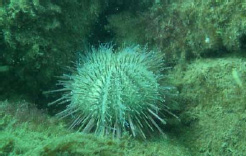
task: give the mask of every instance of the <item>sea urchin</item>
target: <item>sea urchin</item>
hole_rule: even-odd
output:
[[[79,130],[83,132],[93,132],[96,134],[106,135],[111,134],[115,137],[120,137],[124,132],[128,132],[134,136],[134,137],[139,135],[145,138],[147,133],[156,129],[162,132],[162,130],[159,125],[162,123],[166,123],[160,114],[161,114],[160,110],[167,107],[163,103],[164,101],[163,86],[159,83],[162,78],[161,70],[163,67],[163,63],[162,58],[156,53],[152,51],[147,51],[147,48],[141,48],[138,46],[125,47],[114,52],[113,47],[108,45],[104,45],[97,48],[92,48],[91,52],[88,53],[82,57],[80,57],[80,61],[76,66],[76,70],[70,75],[64,75],[62,80],[58,83],[64,87],[55,91],[60,91],[64,92],[62,97],[50,104],[59,104],[68,103],[66,109],[57,115],[64,117],[73,115],[73,121],[70,128],[78,127]]]

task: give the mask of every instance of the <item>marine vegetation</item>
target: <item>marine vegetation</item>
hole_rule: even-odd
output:
[[[54,76],[62,74],[61,66],[69,65],[70,61],[73,60],[74,56],[71,52],[75,52],[82,47],[81,46],[84,41],[90,33],[92,26],[98,18],[98,14],[103,10],[99,1],[98,0],[77,2],[76,0],[53,1],[47,0],[10,0],[4,2],[2,7],[0,7],[0,90],[1,96],[5,98],[11,97],[13,94],[22,95],[27,99],[38,102],[42,105],[41,101],[44,101],[42,94],[42,90],[48,90],[54,83]],[[74,40],[75,38],[81,40]]]
[[[210,0],[206,1],[186,0],[184,1],[176,0],[170,1],[161,1],[150,7],[148,11],[133,13],[127,11],[108,16],[109,23],[106,28],[110,31],[114,31],[115,35],[114,39],[118,43],[124,42],[141,44],[145,45],[147,43],[151,46],[156,46],[162,50],[166,55],[166,62],[171,62],[175,63],[202,57],[220,57],[230,53],[241,54],[245,52],[246,34],[246,17],[244,13],[246,6],[244,2],[240,1],[216,1]]]
[[[120,139],[114,139],[105,137],[101,137],[91,134],[85,134],[78,132],[72,132],[68,130],[64,124],[64,122],[56,118],[47,115],[46,111],[35,108],[35,104],[31,104],[25,101],[12,100],[10,101],[0,101],[0,156],[63,156],[67,155],[80,156],[108,156],[112,155],[123,156],[138,156],[142,155],[147,156],[151,156],[156,155],[160,156],[171,155],[190,155],[189,150],[181,144],[174,138],[166,139],[158,137],[158,138],[141,141],[125,136]]]
[[[164,76],[160,73],[164,67],[162,57],[153,51],[148,52],[147,48],[142,49],[138,46],[125,47],[115,51],[111,45],[102,45],[97,49],[92,47],[92,51],[81,57],[76,66],[76,70],[70,75],[64,75],[59,83],[64,87],[53,92],[65,92],[62,97],[51,103],[52,104],[63,104],[69,102],[69,103],[64,111],[58,114],[59,117],[66,117],[72,114],[74,118],[70,128],[74,128],[76,127],[83,132],[93,132],[100,135],[107,135],[112,134],[113,137],[120,137],[127,132],[135,137],[140,135],[145,138],[147,134],[157,129],[159,132],[163,133],[160,127],[161,124],[167,124],[162,114],[161,110],[169,112],[164,104],[165,100],[164,96],[167,89],[159,83]]]

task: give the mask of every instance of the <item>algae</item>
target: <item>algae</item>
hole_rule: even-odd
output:
[[[185,104],[185,108],[180,115],[183,123],[182,127],[177,128],[182,134],[179,141],[182,141],[191,148],[193,155],[244,155],[246,151],[244,147],[245,143],[245,132],[246,128],[245,121],[246,113],[245,111],[246,107],[245,103],[246,99],[245,81],[246,81],[246,58],[230,57],[225,58],[211,59],[201,59],[194,61],[187,65],[185,70],[180,66],[176,66],[174,71],[169,74],[170,78],[176,78],[171,81],[179,88],[181,96]],[[237,78],[234,77],[235,69],[237,70]],[[240,79],[240,85],[238,82]]]
[[[157,47],[163,51],[166,55],[166,59],[170,62],[174,62],[176,63],[183,60],[190,60],[199,57],[218,57],[223,56],[228,53],[239,53],[243,50],[245,50],[245,26],[246,19],[243,10],[245,10],[246,5],[240,1],[201,1],[187,0],[183,1],[175,0],[171,2],[163,1],[154,4],[146,10],[135,13],[130,12],[115,14],[108,17],[109,23],[106,28],[114,32],[115,36],[114,38],[117,43],[127,42],[128,43],[148,44],[154,47]]]
[[[72,1],[54,1],[52,2],[48,0],[41,1],[37,0],[25,1],[27,0],[13,0],[6,2],[0,10],[0,40],[1,42],[0,47],[1,51],[0,60],[1,64],[7,67],[11,67],[8,74],[4,74],[4,77],[1,77],[1,85],[5,89],[0,91],[2,93],[6,93],[7,90],[9,94],[4,97],[9,98],[12,94],[21,95],[23,92],[26,98],[32,99],[32,101],[37,101],[42,93],[42,90],[47,89],[54,84],[54,77],[62,74],[61,66],[71,65],[71,61],[75,59],[76,52],[80,50],[90,33],[91,25],[94,24],[103,8],[99,0],[78,2],[76,0]]]
[[[12,102],[6,101],[0,103],[1,110],[0,113],[0,155],[33,155],[37,156],[70,155],[85,156],[124,155],[189,155],[189,151],[185,147],[181,145],[174,139],[164,139],[161,141],[154,139],[151,141],[139,141],[126,135],[121,139],[114,139],[111,137],[102,137],[91,134],[85,134],[72,131],[68,131],[63,122],[53,118],[42,112],[34,107],[34,105],[21,101],[16,101]],[[148,149],[144,148],[148,147]]]

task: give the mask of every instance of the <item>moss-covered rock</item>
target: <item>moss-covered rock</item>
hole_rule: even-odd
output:
[[[9,0],[11,1],[6,1],[0,9],[0,29],[1,27],[0,38],[1,43],[0,46],[1,51],[0,60],[0,69],[6,68],[0,71],[1,88],[0,91],[5,97],[14,94],[12,93],[22,94],[34,100],[38,98],[42,92],[54,84],[54,76],[60,75],[62,67],[71,64],[71,60],[75,60],[76,52],[82,49],[83,43],[86,43],[86,39],[90,33],[91,27],[95,22],[103,9],[101,2],[97,0],[78,2],[74,0],[72,1],[55,1],[45,0],[41,1],[37,0]]]
[[[166,55],[167,60],[172,61],[189,60],[198,57],[213,57],[224,56],[224,54],[230,52],[230,53],[235,52],[241,53],[245,49],[246,37],[245,38],[246,17],[243,13],[246,7],[244,3],[240,1],[234,2],[236,1],[227,2],[229,1],[194,1],[187,0],[183,1],[174,1],[170,2],[166,1],[161,1],[149,8],[149,10],[143,10],[135,13],[130,12],[115,14],[108,17],[109,24],[106,28],[115,33],[115,39],[120,45],[122,42],[129,43],[148,44],[152,46],[160,48]]]
[[[134,139],[127,135],[124,136],[120,139],[114,139],[111,137],[104,137],[81,133],[67,130],[63,122],[48,116],[43,112],[37,109],[33,105],[23,101],[7,101],[3,102],[0,102],[0,155],[61,155],[91,155],[95,156],[104,155],[189,155],[189,151],[174,138],[164,138],[164,137],[143,141]]]
[[[243,58],[223,58],[219,59],[204,59],[198,60],[186,65],[176,67],[170,77],[173,82],[180,90],[180,94],[183,98],[183,105],[186,106],[180,117],[183,123],[179,130],[180,142],[182,141],[191,148],[193,155],[244,155],[246,152],[245,146],[246,124],[245,122],[246,118],[245,106],[246,96],[246,83],[246,60]]]

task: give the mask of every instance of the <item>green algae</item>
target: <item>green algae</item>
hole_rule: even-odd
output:
[[[98,18],[98,14],[102,13],[103,7],[100,1],[96,0],[90,1],[77,2],[76,0],[72,1],[58,1],[52,2],[48,0],[38,1],[40,0],[13,0],[9,1],[6,1],[0,9],[0,45],[1,53],[0,60],[1,64],[7,67],[11,67],[8,72],[9,73],[0,74],[1,83],[0,84],[4,89],[9,91],[7,97],[13,94],[21,95],[21,93],[25,93],[25,97],[38,100],[38,96],[42,94],[41,90],[46,89],[53,85],[54,77],[56,75],[61,75],[62,71],[59,67],[71,64],[71,60],[75,60],[75,53],[86,43],[86,39],[90,33],[92,26]],[[2,94],[7,92],[1,90]]]
[[[246,62],[245,58],[231,57],[225,57],[227,58],[209,59],[202,59],[194,61],[184,67],[178,65],[172,73],[170,73],[170,78],[176,78],[171,81],[179,88],[181,97],[184,99],[181,101],[185,103],[185,109],[180,115],[180,117],[183,121],[183,125],[178,129],[182,134],[179,139],[190,147],[194,155],[242,155],[246,153],[246,149],[244,148],[245,142],[245,133],[246,127],[245,122],[246,114],[245,110],[246,92],[245,88],[246,74]],[[237,83],[239,79],[241,83]]]
[[[114,139],[111,137],[103,137],[71,131],[68,131],[62,122],[54,119],[48,116],[36,109],[27,107],[28,106],[33,106],[25,102],[9,102],[5,101],[0,103],[1,110],[0,114],[1,118],[0,125],[0,155],[40,155],[44,156],[49,155],[81,155],[79,156],[85,155],[89,156],[94,155],[189,155],[189,151],[185,147],[181,145],[174,139],[160,138],[147,141],[136,140],[127,135],[120,139]],[[25,109],[18,108],[18,106],[26,107]]]
[[[171,2],[163,1],[154,4],[147,9],[149,10],[140,11],[137,13],[133,13],[129,11],[111,15],[107,18],[109,22],[106,28],[116,34],[114,38],[117,43],[129,43],[148,44],[154,47],[157,47],[163,51],[166,55],[166,59],[170,62],[176,62],[184,60],[190,60],[199,57],[221,57],[228,53],[239,53],[245,49],[245,36],[246,18],[242,11],[245,10],[246,6],[243,2],[239,1],[210,1],[212,0],[204,1],[185,0],[183,1],[175,0]]]

